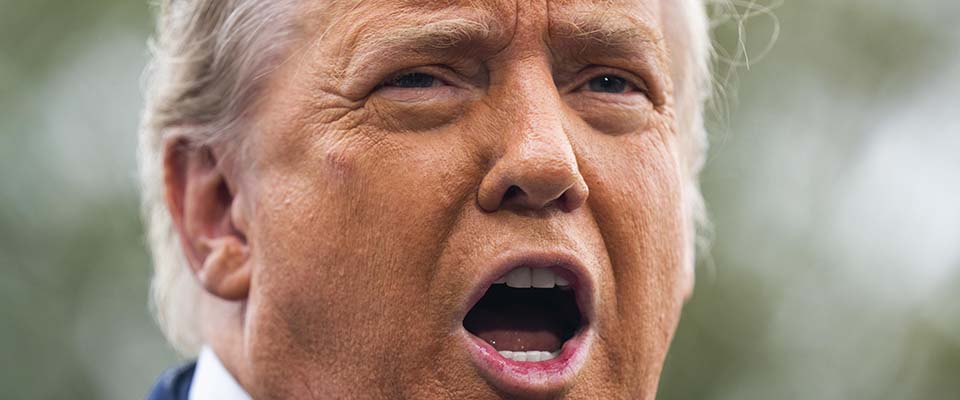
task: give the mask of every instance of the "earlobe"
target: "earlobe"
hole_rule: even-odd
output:
[[[207,254],[200,269],[196,273],[198,280],[207,291],[223,299],[232,301],[241,300],[247,297],[250,284],[249,252],[247,246],[236,237],[227,236],[213,239],[207,238],[201,239],[201,245]]]
[[[251,273],[249,249],[245,232],[248,225],[239,201],[238,186],[228,184],[227,175],[212,148],[208,146],[195,146],[182,138],[169,140],[165,147],[164,162],[166,200],[188,262],[200,284],[207,292],[225,300],[234,301],[245,299],[249,292]]]

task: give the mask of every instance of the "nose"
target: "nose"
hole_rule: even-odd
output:
[[[478,193],[478,202],[483,211],[492,212],[502,209],[519,210],[538,210],[554,207],[566,212],[572,211],[583,205],[589,193],[588,187],[579,170],[578,164],[571,144],[559,123],[542,125],[536,131],[520,136],[513,145],[509,146],[491,168],[481,182]]]

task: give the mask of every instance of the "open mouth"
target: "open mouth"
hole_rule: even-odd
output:
[[[503,358],[518,362],[528,363],[549,361],[558,357],[564,348],[564,344],[576,336],[587,323],[581,313],[576,296],[576,277],[569,271],[558,267],[542,268],[519,267],[510,271],[493,282],[479,301],[472,307],[463,320],[463,326],[470,333],[493,347]]]
[[[545,251],[527,251],[518,249],[503,253],[491,261],[484,276],[464,300],[461,335],[472,360],[481,376],[490,384],[507,394],[519,397],[548,397],[559,393],[574,384],[590,353],[596,332],[593,322],[596,305],[596,296],[592,276],[579,257],[569,253]]]

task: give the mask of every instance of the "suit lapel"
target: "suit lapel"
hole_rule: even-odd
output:
[[[146,398],[146,400],[188,400],[190,388],[193,378],[196,366],[196,361],[191,363],[175,368],[166,371],[158,380]]]

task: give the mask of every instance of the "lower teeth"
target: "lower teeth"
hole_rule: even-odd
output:
[[[538,351],[499,351],[499,354],[505,358],[521,362],[537,362],[550,360],[555,358],[559,355],[560,351],[558,350],[554,352]]]

